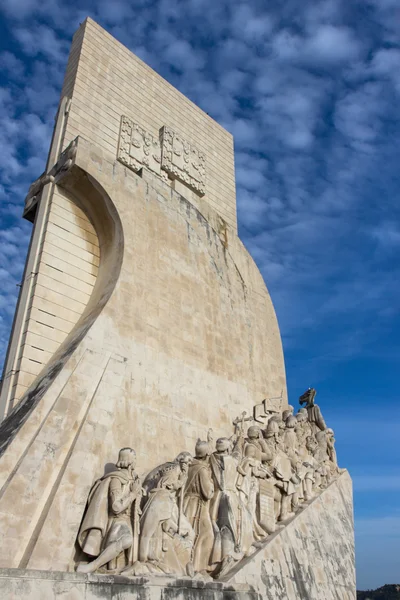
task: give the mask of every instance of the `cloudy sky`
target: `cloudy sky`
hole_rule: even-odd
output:
[[[285,350],[289,392],[292,404],[308,386],[315,386],[327,420],[335,428],[340,462],[351,470],[355,488],[358,587],[364,589],[388,583],[400,583],[400,411],[399,407],[400,177],[400,5],[397,0],[292,0],[281,2],[222,0],[0,0],[0,80],[0,363],[4,356],[31,227],[20,219],[23,200],[30,184],[43,170],[72,34],[86,16],[91,16],[209,114],[234,134],[240,235],[260,267],[278,312]]]

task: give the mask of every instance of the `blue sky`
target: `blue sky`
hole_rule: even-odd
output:
[[[72,34],[88,14],[235,135],[239,233],[261,269],[277,310],[284,344],[290,401],[296,405],[298,396],[309,386],[318,388],[318,400],[330,425],[335,429],[340,465],[348,467],[354,477],[358,587],[364,589],[388,583],[400,583],[400,410],[399,405],[400,255],[400,6],[397,0],[288,0],[284,2],[257,0],[137,0],[79,0],[0,0],[0,154],[0,363],[4,356],[31,227],[19,217],[28,186],[43,170]]]

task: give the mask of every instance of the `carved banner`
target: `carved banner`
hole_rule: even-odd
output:
[[[205,154],[201,152],[169,127],[165,126],[160,130],[161,150],[161,168],[166,171],[171,179],[178,179],[200,195],[204,195],[205,191]]]
[[[160,175],[161,151],[159,140],[155,138],[148,132],[144,130],[141,126],[134,122],[126,116],[122,116],[118,152],[118,160],[132,170],[138,172],[144,166],[156,174]]]

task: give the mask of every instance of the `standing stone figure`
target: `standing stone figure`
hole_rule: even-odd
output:
[[[298,447],[305,447],[307,437],[312,436],[312,430],[311,425],[308,420],[308,413],[306,408],[300,408],[296,416],[297,425],[296,426],[296,431],[297,441]]]
[[[183,509],[186,516],[194,531],[195,536],[193,546],[193,553],[192,560],[194,571],[197,572],[207,571],[209,567],[214,541],[214,531],[210,514],[210,500],[213,496],[214,492],[214,488],[209,461],[209,456],[211,452],[209,441],[206,442],[198,440],[195,449],[195,458],[189,468],[185,491]]]
[[[286,424],[286,420],[289,418],[287,417],[293,416],[294,407],[290,405],[288,405],[288,408],[283,411],[282,414],[282,419]]]
[[[125,561],[121,568],[133,563],[137,558],[137,546],[139,534],[139,527],[140,501],[142,494],[141,483],[135,471],[136,454],[132,448],[124,448],[119,451],[118,461],[116,465],[117,469],[105,475],[94,483],[89,494],[87,506],[78,535],[78,544],[85,554],[95,558],[92,562],[78,564],[77,571],[85,573],[92,573],[107,563],[110,570],[115,570],[117,566],[117,558],[125,552]]]
[[[262,506],[260,506],[260,481],[271,477],[271,475],[266,467],[264,467],[258,457],[257,447],[249,443],[245,449],[245,456],[238,466],[238,474],[236,486],[239,492],[240,504],[240,509],[242,514],[241,523],[241,546],[243,551],[247,553],[254,541],[259,541],[267,537],[268,533],[271,533],[268,527],[264,528],[260,518],[264,517],[263,512],[260,516],[260,508],[264,509],[265,499]],[[271,512],[273,517],[273,494],[271,498]],[[275,528],[271,523],[271,529]]]
[[[255,446],[256,452],[256,459],[265,462],[271,459],[272,455],[267,443],[263,438],[261,428],[254,425],[249,427],[247,433],[247,437],[245,440],[245,448],[249,445]]]
[[[294,512],[296,500],[296,493],[300,484],[300,480],[297,475],[293,467],[293,462],[284,450],[284,444],[282,436],[274,436],[274,455],[271,464],[272,470],[275,480],[275,486],[281,493],[278,521],[285,521],[294,516]]]
[[[238,460],[237,454],[229,454],[231,443],[228,438],[219,438],[216,443],[216,451],[210,456],[210,463],[214,485],[214,495],[210,504],[210,512],[215,534],[214,546],[211,561],[213,565],[220,564],[222,573],[232,563],[240,559],[242,555],[240,544],[240,521],[238,492],[236,487]]]
[[[144,483],[144,487],[148,495],[141,518],[141,533],[139,547],[139,561],[154,567],[155,572],[186,574],[191,570],[190,561],[194,537],[194,532],[183,511],[183,499],[184,489],[187,479],[189,466],[193,460],[189,452],[181,452],[173,462],[163,464],[148,475]]]
[[[333,465],[333,470],[337,470],[338,468],[337,457],[335,446],[335,442],[334,431],[330,428],[329,427],[326,431],[327,439],[327,447],[328,455],[329,459]]]
[[[285,451],[290,457],[294,459],[298,453],[298,441],[296,433],[297,419],[292,415],[286,419],[285,423],[286,427],[283,435],[283,439]]]

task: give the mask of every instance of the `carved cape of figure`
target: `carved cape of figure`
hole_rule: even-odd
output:
[[[106,474],[95,482],[89,493],[87,505],[77,538],[78,544],[84,553],[96,559],[90,563],[78,565],[78,572],[92,572],[108,563],[108,568],[114,570],[117,566],[117,559],[121,553],[125,551],[126,555],[123,568],[137,559],[137,549],[139,534],[139,526],[140,502],[142,491],[140,480],[134,471],[135,451],[129,448],[120,449],[116,470]]]
[[[239,559],[242,555],[240,544],[240,516],[238,491],[236,487],[238,463],[240,456],[230,454],[231,441],[227,438],[219,438],[216,443],[216,451],[210,456],[210,462],[215,490],[210,505],[210,512],[215,534],[215,538],[211,561],[214,565],[219,564],[224,569],[228,563]]]
[[[141,533],[139,547],[139,561],[145,563],[153,563],[156,568],[166,573],[186,574],[191,557],[191,553],[194,539],[194,532],[188,520],[183,513],[183,502],[182,491],[187,479],[188,466],[193,459],[189,452],[181,452],[174,462],[166,463],[149,474],[144,483],[144,487],[148,494],[143,510],[141,521]]]
[[[210,500],[214,494],[214,488],[209,461],[210,447],[208,442],[203,442],[199,440],[195,448],[196,456],[189,468],[188,477],[186,481],[183,510],[194,531],[195,535],[192,560],[194,571],[199,572],[208,570],[210,562],[214,541],[214,531],[210,514]]]

